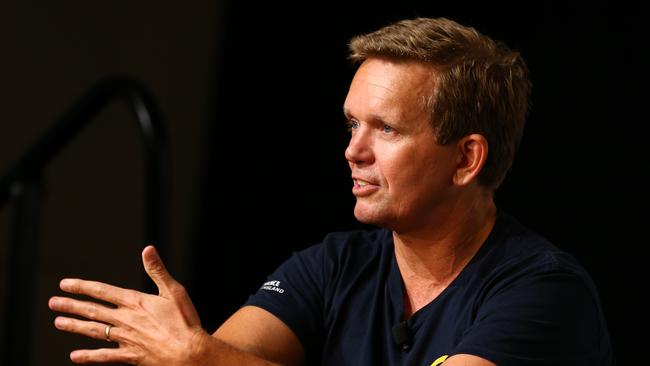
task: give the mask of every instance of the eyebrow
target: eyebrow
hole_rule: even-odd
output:
[[[395,122],[389,122],[387,119],[375,114],[371,114],[368,119],[370,121],[376,121],[382,123],[387,123],[393,125],[397,123]],[[344,107],[343,108],[343,113],[344,115],[347,119],[354,118],[354,116],[352,112],[348,109]]]

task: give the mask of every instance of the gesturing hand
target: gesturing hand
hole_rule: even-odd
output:
[[[193,365],[193,352],[205,333],[201,327],[198,315],[185,289],[170,276],[153,246],[147,246],[142,253],[144,268],[159,289],[159,296],[121,288],[98,282],[75,279],[63,279],[60,283],[61,290],[73,294],[85,295],[116,305],[111,307],[88,301],[83,301],[66,297],[52,297],[49,302],[50,310],[77,315],[89,320],[81,320],[59,315],[55,320],[55,325],[58,329],[98,339],[106,339],[108,334],[110,340],[119,344],[119,348],[105,348],[90,350],[75,350],[70,355],[71,360],[77,363],[108,362],[125,362],[130,364],[146,366],[151,365]]]

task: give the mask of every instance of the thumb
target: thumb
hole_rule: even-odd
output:
[[[142,253],[143,264],[146,272],[156,285],[158,287],[160,296],[167,297],[170,293],[171,288],[177,283],[171,276],[167,270],[154,246],[150,245],[145,247]]]

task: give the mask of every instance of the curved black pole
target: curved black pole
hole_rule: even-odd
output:
[[[42,186],[42,178],[38,176],[25,177],[18,183],[13,186],[15,198],[13,203],[9,258],[7,272],[9,280],[6,297],[5,318],[3,344],[2,365],[29,365],[31,354],[30,349],[33,302],[35,297],[34,290],[36,283],[37,275],[35,269],[38,263],[35,253],[40,232],[40,216],[43,191]]]
[[[164,127],[160,113],[150,94],[143,85],[131,79],[120,77],[113,77],[102,80],[89,89],[35,144],[0,177],[0,208],[11,201],[15,204],[12,239],[9,250],[9,281],[6,295],[5,324],[1,345],[4,349],[0,359],[3,365],[25,365],[30,352],[29,348],[33,291],[35,287],[35,258],[40,210],[42,171],[53,158],[88,125],[103,108],[115,99],[123,99],[132,111],[138,124],[144,146],[145,162],[145,241],[149,244],[155,244],[164,258],[169,246],[170,188],[170,171],[168,135]]]

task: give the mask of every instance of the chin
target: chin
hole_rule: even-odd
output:
[[[354,210],[354,215],[357,220],[362,223],[376,226],[381,227],[389,227],[388,223],[389,221],[384,213],[379,210],[375,209],[371,209],[366,207],[361,207],[357,205]]]

